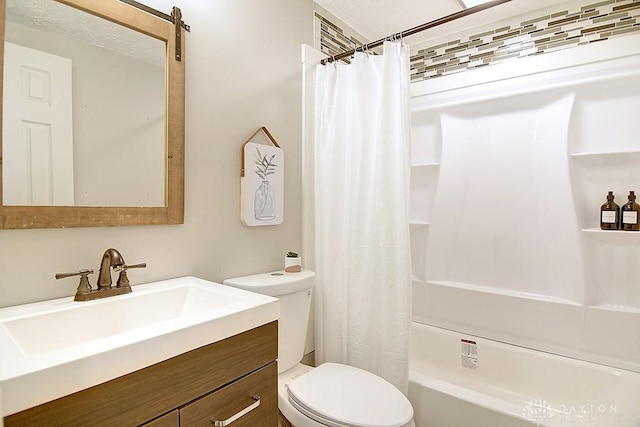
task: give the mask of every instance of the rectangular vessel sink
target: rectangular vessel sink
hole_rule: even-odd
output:
[[[66,306],[61,309],[54,309],[8,320],[1,321],[11,337],[26,354],[30,355],[57,350],[102,339],[149,326],[193,317],[207,310],[212,310],[243,302],[241,296],[220,294],[214,287],[204,287],[191,284],[185,284],[180,286],[161,289],[150,289],[146,292],[136,292],[117,298],[112,297],[85,303],[81,302]]]
[[[184,277],[132,287],[133,293],[83,302],[75,302],[72,297],[0,309],[0,382],[1,396],[0,415],[5,416],[135,371],[194,349],[276,320],[280,316],[278,299],[253,293],[192,277]]]

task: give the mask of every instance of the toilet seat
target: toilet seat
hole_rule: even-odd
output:
[[[383,379],[367,371],[347,365],[332,363],[325,363],[309,372],[296,378],[290,383],[287,390],[289,402],[299,411],[317,422],[332,427],[403,427],[413,419],[413,409],[407,398],[395,387]]]

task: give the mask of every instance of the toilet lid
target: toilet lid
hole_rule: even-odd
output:
[[[301,412],[314,420],[332,427],[402,427],[413,418],[413,409],[407,398],[396,388],[385,380],[367,371],[346,365],[331,363],[324,363],[315,369],[293,380],[288,387],[289,402]]]

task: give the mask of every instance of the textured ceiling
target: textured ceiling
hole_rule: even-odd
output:
[[[385,37],[462,10],[464,6],[457,0],[314,0],[318,4],[371,41],[380,39]],[[430,38],[457,31],[463,28],[472,28],[488,22],[496,21],[554,5],[568,2],[565,0],[511,0],[510,2],[499,5],[492,8],[428,31]],[[417,35],[409,43],[421,37]]]
[[[87,43],[124,54],[160,66],[164,66],[165,54],[164,43],[138,32],[110,22],[73,8],[51,0],[7,0],[6,7],[6,17],[7,21],[83,41]]]

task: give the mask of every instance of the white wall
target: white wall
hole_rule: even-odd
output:
[[[185,21],[193,28],[186,36],[186,131],[185,224],[176,226],[126,227],[31,230],[0,230],[0,307],[73,295],[77,284],[75,279],[55,280],[54,273],[90,268],[97,269],[102,252],[109,247],[119,248],[128,263],[146,262],[148,268],[129,274],[133,284],[186,275],[194,275],[219,282],[225,278],[281,268],[285,251],[301,249],[301,170],[300,43],[312,44],[312,0],[222,0],[213,2],[178,0],[145,0],[146,4],[168,13],[173,5],[180,7]],[[242,143],[261,125],[267,126],[284,150],[286,157],[285,182],[285,212],[283,225],[267,227],[243,227],[239,221],[240,151]],[[94,319],[87,319],[88,328]]]

